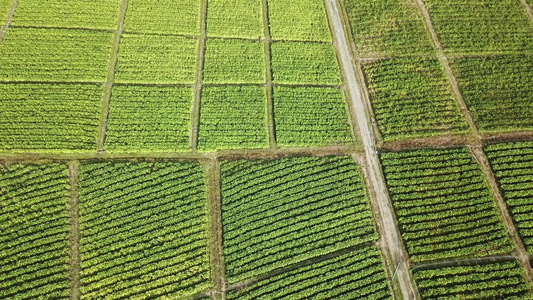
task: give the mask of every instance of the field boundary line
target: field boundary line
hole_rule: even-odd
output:
[[[526,0],[520,0],[523,5],[530,20],[531,21],[533,22],[533,12],[532,7],[528,4]]]
[[[69,222],[69,239],[70,243],[69,258],[69,299],[80,299],[81,262],[80,251],[80,235],[79,212],[79,162],[75,160],[68,162],[68,180],[70,185],[69,194],[68,210]]]
[[[429,30],[431,39],[434,47],[437,51],[439,61],[443,67],[447,78],[458,105],[461,113],[465,119],[470,130],[470,133],[475,140],[480,140],[480,135],[479,130],[465,101],[457,80],[449,63],[448,59],[445,54],[444,49],[438,37],[438,35],[432,21],[428,10],[423,0],[415,0],[419,8],[422,13],[427,30]]]
[[[345,27],[342,22],[342,18],[339,12],[338,4],[336,0],[325,0],[325,4],[334,34],[334,42],[337,46],[338,53],[342,68],[344,72],[344,78],[349,92],[361,137],[364,148],[367,165],[367,173],[372,184],[368,188],[373,190],[375,196],[381,212],[381,220],[387,230],[380,232],[380,237],[383,238],[393,261],[393,264],[397,264],[393,277],[397,276],[399,289],[404,299],[412,299],[417,297],[408,268],[408,261],[402,258],[404,252],[398,227],[396,226],[395,217],[387,190],[385,180],[381,170],[378,154],[375,148],[375,137],[369,123],[372,119],[370,110],[365,104],[354,66],[352,55],[346,37]],[[394,287],[394,279],[392,284]]]
[[[200,19],[200,35],[198,40],[197,61],[195,80],[193,94],[193,101],[191,109],[190,130],[189,148],[193,151],[196,151],[198,147],[198,137],[200,122],[201,98],[203,87],[203,72],[205,61],[205,56],[207,36],[207,16],[208,0],[201,0]]]
[[[97,145],[97,151],[103,154],[106,136],[110,106],[110,102],[113,86],[115,75],[115,67],[118,60],[119,43],[124,30],[124,24],[125,16],[128,4],[128,0],[121,0],[119,8],[119,12],[117,22],[117,28],[115,32],[111,46],[111,52],[107,68],[107,73],[106,82],[104,83],[105,91],[101,103],[101,112],[99,130]]]
[[[10,25],[16,9],[19,3],[19,0],[14,0],[11,2],[10,11],[9,9],[6,19],[2,21],[4,22],[0,28],[0,46],[2,43],[5,35]]]
[[[271,48],[272,40],[270,32],[269,12],[268,1],[266,0],[261,0],[262,6],[262,18],[264,34],[264,41],[265,69],[266,73],[265,74],[266,78],[265,83],[267,95],[267,102],[266,107],[269,145],[271,149],[276,149],[276,144],[275,128],[274,113],[273,90],[274,89],[273,78],[272,66],[271,62],[272,58],[271,53]]]
[[[503,225],[515,248],[519,260],[523,266],[530,284],[533,284],[533,272],[529,260],[529,256],[521,239],[518,233],[518,231],[513,221],[499,187],[499,186],[488,159],[482,147],[476,147],[470,147],[472,153],[482,168],[495,200],[501,216],[503,219]]]

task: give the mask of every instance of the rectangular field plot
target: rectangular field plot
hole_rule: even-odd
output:
[[[405,0],[375,0],[371,1],[363,0],[347,0],[345,5],[355,43],[360,54],[370,56],[428,54],[436,52],[431,42],[429,33],[426,28],[423,17],[415,1]]]
[[[352,144],[354,141],[350,125],[343,93],[341,89],[329,88],[301,87],[275,87],[273,96],[274,100],[274,113],[277,145],[288,147],[318,146],[331,145],[341,145]]]
[[[330,33],[329,26],[323,0],[302,0],[298,1],[276,0],[268,0],[268,4],[271,35],[274,40],[316,41],[331,42],[332,38]]]
[[[242,160],[221,162],[222,213],[224,253],[227,279],[231,282],[237,282],[304,260],[333,251],[374,241],[378,238],[373,228],[372,216],[360,171],[353,158],[344,156],[340,157],[305,157],[250,161]]]
[[[39,0],[21,0],[18,4],[11,24],[15,26],[59,27],[74,28],[98,28],[115,29],[117,26],[120,0],[49,0],[45,1]]]
[[[69,189],[67,177],[67,166],[60,164],[38,165],[21,165],[17,164],[9,166],[0,165],[0,299],[67,299],[69,292],[69,265],[68,226],[69,222],[67,210],[67,205],[69,198]]]
[[[134,33],[178,34],[187,35],[198,35],[200,30],[200,8],[201,0],[129,0],[125,18],[124,27],[125,32]]]
[[[340,72],[334,48],[330,43],[281,42],[276,42],[271,45],[272,57],[272,65],[273,79],[275,83],[304,84],[322,84],[341,85]]]
[[[191,88],[139,86],[114,86],[110,105],[105,149],[112,151],[125,151],[146,152],[161,151],[170,152],[187,150],[189,147],[190,117],[193,93]]]
[[[0,84],[0,152],[31,152],[42,151],[46,152],[83,151],[95,150],[97,138],[103,91],[103,87],[96,85],[61,85],[39,84]]]
[[[444,49],[447,54],[473,54],[496,53],[512,53],[533,52],[533,23],[529,20],[524,8],[518,0],[502,0],[498,1],[488,0],[471,0],[467,1],[447,0],[427,0],[425,1],[437,33]]]
[[[513,250],[505,231],[495,204],[480,167],[467,148],[441,150],[420,150],[386,153],[382,153],[382,163],[391,199],[408,252],[412,261],[419,262],[460,257],[474,257],[507,253]]]
[[[107,65],[110,57],[112,33],[81,30],[49,29],[39,29],[9,28],[0,47],[0,81],[23,81],[27,80],[38,81],[105,81],[107,72]]]
[[[227,299],[245,300],[250,299],[339,299],[392,299],[391,290],[386,279],[381,256],[375,247],[369,246],[345,254],[309,265],[297,268],[291,271],[262,280],[255,284],[242,290],[227,292]]]
[[[450,60],[450,64],[457,79],[466,103],[473,116],[475,122],[481,132],[491,132],[533,130],[533,56],[495,56],[484,58],[467,58]]]
[[[201,166],[197,163],[156,162],[122,163],[108,163],[80,164],[79,175],[80,196],[81,260],[81,299],[98,299],[110,297],[114,299],[159,297],[184,298],[210,288],[207,231],[207,208],[205,180]]]
[[[221,149],[264,148],[268,147],[268,138],[266,108],[266,91],[264,87],[246,86],[228,86],[224,87],[204,87],[202,94],[198,146],[200,150],[205,151]]]
[[[208,39],[206,44],[205,63],[203,73],[204,83],[263,83],[265,80],[265,58],[264,54],[263,43],[254,41],[231,39]]]
[[[195,79],[197,60],[197,51],[198,43],[197,39],[173,36],[140,35],[134,34],[124,34],[121,39],[118,55],[118,59],[115,71],[116,75],[115,82],[144,83],[193,83]]]
[[[485,263],[456,266],[446,266],[420,269],[416,269],[412,271],[413,276],[417,284],[421,299],[511,299],[518,300],[533,299],[533,295],[530,291],[532,287],[527,283],[525,271],[517,260],[512,261]]]
[[[518,142],[516,143],[511,143],[491,145],[485,148],[486,152],[495,175],[499,184],[500,189],[509,209],[519,233],[529,253],[533,253],[533,142]]]
[[[207,35],[215,37],[259,38],[264,36],[262,14],[262,5],[261,0],[210,0],[208,4],[207,19]]]
[[[453,95],[447,79],[441,65],[437,59],[423,58],[401,58],[372,61],[362,64],[368,86],[372,105],[382,137],[385,141],[432,136],[442,134],[458,133],[467,131],[467,125],[466,121],[460,112],[458,104]]]

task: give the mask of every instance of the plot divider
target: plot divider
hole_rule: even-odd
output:
[[[79,176],[78,172],[79,168],[79,163],[77,160],[68,162],[68,179],[70,186],[68,207],[69,227],[69,239],[70,243],[69,258],[69,299],[80,299],[81,262],[80,251],[80,235],[79,212]]]
[[[99,131],[97,142],[97,149],[98,153],[103,154],[108,122],[110,100],[112,92],[115,75],[115,67],[118,59],[119,43],[124,30],[124,24],[125,16],[128,4],[128,0],[121,0],[119,8],[117,27],[113,39],[111,49],[111,53],[107,68],[107,74],[106,81],[104,84],[105,89],[101,104],[101,111]]]
[[[273,81],[273,77],[271,59],[272,61],[271,48],[272,40],[270,31],[269,14],[268,4],[267,0],[262,0],[262,17],[264,33],[264,46],[266,78],[267,106],[266,108],[267,118],[269,145],[271,149],[276,149],[275,127],[274,114],[273,91],[274,86]]]
[[[6,19],[1,21],[5,21],[0,28],[0,45],[2,44],[3,40],[8,28],[10,25],[16,9],[19,3],[19,0],[13,0],[11,4],[10,9],[9,11]]]

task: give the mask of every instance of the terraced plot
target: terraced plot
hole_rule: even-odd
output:
[[[259,38],[264,36],[263,30],[262,9],[261,0],[242,1],[236,0],[212,0],[208,2],[207,23],[207,35],[215,37],[226,37],[249,38]]]
[[[0,151],[5,152],[65,152],[94,151],[96,147],[103,91],[103,86],[88,84],[84,85],[46,84],[0,84]]]
[[[236,282],[329,252],[374,241],[377,237],[372,224],[371,213],[359,169],[351,157],[301,157],[276,160],[264,160],[252,161],[242,160],[221,162],[221,181],[223,237],[223,247],[227,278],[231,282]]]
[[[15,164],[8,166],[0,165],[0,233],[0,298],[5,299],[41,299],[45,298],[66,299],[69,291],[68,256],[69,247],[68,242],[68,224],[67,205],[69,194],[69,188],[67,180],[67,166],[62,164],[32,165]]]
[[[357,49],[361,55],[372,56],[395,56],[421,54],[431,54],[436,52],[431,42],[429,33],[425,26],[423,17],[419,9],[414,1],[406,0],[375,0],[371,1],[361,0],[346,0],[345,4],[347,15],[350,22],[350,26]]]
[[[251,286],[238,291],[230,291],[227,295],[227,299],[342,299],[392,299],[391,290],[386,280],[381,255],[374,247],[370,246],[359,249],[347,254],[295,269],[291,271],[262,280]]]
[[[161,297],[183,298],[208,289],[211,285],[209,281],[209,269],[207,231],[207,209],[205,179],[200,165],[196,163],[168,163],[158,162],[120,163],[106,162],[80,165],[79,174],[80,197],[81,259],[81,299],[96,299],[105,297],[109,299]]]
[[[509,253],[513,249],[505,231],[495,204],[481,169],[466,147],[443,150],[419,150],[400,152],[383,153],[381,158],[385,177],[404,241],[412,261],[419,262],[469,256],[480,256]]]
[[[497,144],[488,146],[485,149],[495,175],[498,181],[500,189],[509,209],[519,233],[529,253],[533,252],[533,220],[532,216],[533,206],[533,142],[518,142],[514,143]]]
[[[442,67],[437,59],[425,58],[400,58],[372,61],[362,64],[369,91],[372,105],[382,137],[386,141],[433,136],[445,134],[467,132],[467,124],[460,112],[458,104],[453,95]]]

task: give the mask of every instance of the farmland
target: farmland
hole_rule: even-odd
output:
[[[299,0],[0,0],[0,221],[0,299],[14,299],[332,299],[533,299],[532,232],[533,164],[533,8],[530,0]]]

